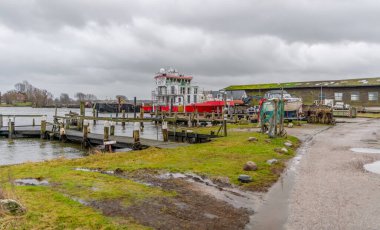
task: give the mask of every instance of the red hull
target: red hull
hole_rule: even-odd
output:
[[[182,106],[173,106],[172,111],[173,112],[195,112],[204,113],[221,112],[224,106],[224,102],[222,101],[209,101],[201,103],[197,103],[185,106],[184,109],[181,109],[184,107]],[[158,111],[169,112],[171,107],[167,106],[153,106],[156,107],[150,106],[143,106],[144,112],[152,112],[157,109]],[[232,101],[228,101],[227,104],[229,106],[234,106],[235,104],[239,104],[239,102]],[[185,111],[180,111],[178,110],[183,110]]]

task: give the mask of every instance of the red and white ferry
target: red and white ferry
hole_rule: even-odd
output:
[[[237,103],[242,103],[242,101],[236,101],[228,100],[224,102],[221,95],[214,96],[206,91],[202,91],[198,86],[192,84],[193,77],[181,74],[176,69],[170,68],[161,68],[159,72],[154,77],[156,86],[154,91],[152,91],[152,98],[153,104],[148,106],[142,106],[145,112],[163,111],[168,112],[168,111],[177,112],[194,112],[196,111],[200,113],[207,112],[209,113],[214,112],[216,113],[221,112],[226,103],[229,106],[233,106]]]

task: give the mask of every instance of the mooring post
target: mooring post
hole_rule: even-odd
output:
[[[223,123],[224,135],[226,138],[227,134],[227,123],[228,113],[227,100],[227,96],[226,92],[223,96],[224,103],[224,107],[222,112],[223,118]]]
[[[134,117],[136,120],[136,113],[137,103],[137,99],[138,98],[134,97]]]
[[[71,128],[70,127],[70,119],[66,119],[65,122],[66,120],[65,127],[67,129]]]
[[[108,141],[109,140],[109,136],[110,126],[109,121],[105,121],[104,124],[104,141]]]
[[[83,127],[83,136],[82,145],[85,147],[87,147],[88,134],[88,130],[89,124],[84,124]]]
[[[134,122],[133,136],[134,140],[134,145],[135,147],[133,148],[138,148],[140,144],[140,123],[138,122]]]
[[[10,119],[9,118],[8,125],[8,138],[13,138],[14,130],[14,125],[15,127],[14,122],[15,121],[13,121]]]
[[[144,119],[144,110],[142,106],[140,108],[140,119]],[[142,120],[140,123],[140,131],[143,132],[144,130],[144,123]]]
[[[35,126],[35,118],[33,118],[32,122],[32,126]]]
[[[45,139],[46,137],[46,116],[42,116],[41,120],[40,133],[41,139]]]
[[[110,136],[114,136],[115,134],[115,122],[111,121],[110,124]]]
[[[60,135],[60,139],[62,142],[66,141],[67,137],[66,139],[66,134],[65,130],[64,125],[63,123],[60,123],[60,129],[59,133]]]
[[[81,118],[78,121],[78,129],[81,130],[82,130],[84,121],[84,118],[83,118],[85,115],[85,103],[86,102],[82,101],[80,103],[80,114]]]
[[[163,121],[162,124],[162,128],[163,140],[164,142],[168,142],[168,126],[166,121]]]
[[[125,119],[125,110],[122,110],[122,116],[123,120],[122,123],[122,127],[125,128],[126,123],[124,119]]]
[[[4,115],[0,114],[0,128],[4,127],[3,126],[3,116]]]
[[[93,111],[93,116],[95,119],[96,115],[96,110],[94,106],[93,109],[92,113]],[[93,125],[96,125],[96,119],[93,120]]]
[[[188,116],[188,127],[192,127],[191,113],[189,113]]]

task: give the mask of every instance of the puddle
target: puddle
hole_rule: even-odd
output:
[[[380,161],[377,161],[369,164],[365,164],[364,167],[364,168],[366,171],[378,174],[380,174]]]
[[[33,178],[25,178],[23,179],[18,179],[14,180],[14,184],[20,186],[45,186],[49,185],[49,182],[46,180],[41,180]]]
[[[378,148],[351,148],[350,151],[358,153],[376,154],[380,154],[380,149]]]

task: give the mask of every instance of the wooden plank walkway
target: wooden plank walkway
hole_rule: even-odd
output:
[[[140,138],[140,144],[143,146],[161,148],[175,148],[190,145],[187,143],[169,142],[165,142],[157,140],[148,139]],[[123,147],[127,146],[131,147],[134,145],[134,141],[133,137],[121,136],[109,136],[110,140],[113,140],[117,142],[114,146],[117,147]],[[79,131],[71,130],[66,130],[66,136],[68,140],[72,140],[81,141],[83,138],[83,133]],[[89,133],[88,136],[88,140],[89,140],[91,144],[102,145],[103,145],[103,140],[104,136],[101,134]]]

